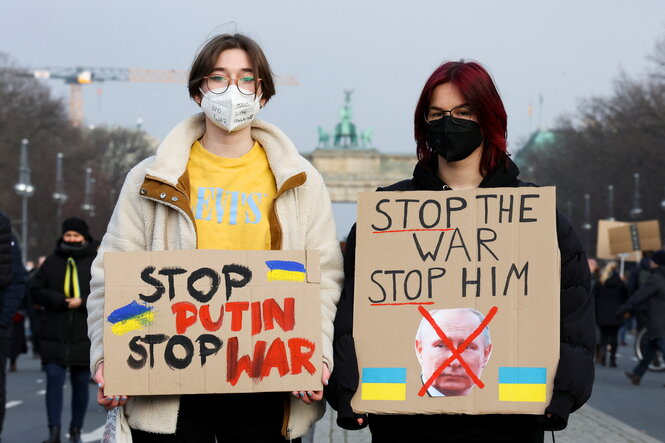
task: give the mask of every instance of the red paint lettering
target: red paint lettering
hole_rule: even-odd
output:
[[[284,342],[278,338],[273,341],[268,350],[264,361],[261,373],[261,378],[268,376],[273,367],[277,369],[281,377],[285,376],[289,371],[289,367],[287,359],[286,351]]]
[[[248,355],[244,355],[238,359],[238,337],[232,337],[228,339],[227,348],[227,380],[232,386],[236,385],[242,372],[246,372],[251,378],[259,378],[263,364],[265,354],[266,342],[260,340],[255,343],[253,361]]]
[[[191,303],[187,302],[178,302],[171,306],[172,311],[175,315],[176,328],[177,334],[184,334],[188,327],[192,326],[196,322],[197,318],[197,310],[195,306]],[[188,313],[191,314],[188,317]]]
[[[275,299],[266,299],[263,304],[263,317],[265,326],[265,330],[270,330],[274,329],[274,321],[276,321],[284,332],[293,330],[295,323],[295,300],[292,296],[284,299],[284,307],[283,311]]]
[[[257,301],[251,304],[252,326],[252,330],[251,335],[255,335],[261,332],[262,328],[261,315],[261,303]]]
[[[231,331],[240,331],[242,328],[242,312],[249,310],[249,302],[228,302],[225,306],[226,312],[231,312],[232,316],[231,323]]]
[[[316,369],[310,360],[313,355],[315,348],[315,344],[307,339],[301,338],[292,338],[288,340],[288,344],[290,352],[291,364],[291,374],[301,374],[303,366],[311,375],[315,373]],[[307,349],[303,352],[303,348]]]
[[[213,322],[210,316],[210,305],[202,305],[199,310],[199,318],[202,325],[207,331],[214,331],[218,330],[222,326],[224,313],[223,306],[220,306],[219,318]]]

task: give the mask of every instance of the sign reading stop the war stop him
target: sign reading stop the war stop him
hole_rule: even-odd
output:
[[[551,399],[554,377],[559,358],[560,262],[556,231],[555,187],[535,187],[436,192],[377,192],[360,194],[358,211],[354,319],[354,337],[361,381],[351,404],[356,412],[419,414],[452,413],[478,414],[501,413],[542,414]]]
[[[317,251],[242,251],[194,250],[179,251],[106,253],[104,259],[106,286],[104,328],[105,395],[145,395],[313,390],[321,389],[321,320],[319,255]]]

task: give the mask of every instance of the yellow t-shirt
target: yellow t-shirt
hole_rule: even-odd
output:
[[[208,151],[196,140],[192,145],[187,167],[190,183],[190,199],[197,229],[199,249],[252,250],[270,250],[271,242],[268,215],[273,206],[276,194],[276,186],[274,176],[270,168],[265,151],[259,143],[255,142],[251,150],[240,158],[223,158]]]

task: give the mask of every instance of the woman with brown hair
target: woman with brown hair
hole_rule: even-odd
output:
[[[190,96],[203,112],[187,119],[174,128],[161,143],[155,156],[145,160],[131,170],[125,182],[94,266],[88,307],[91,347],[91,368],[99,385],[98,402],[109,410],[123,404],[134,442],[204,442],[224,441],[268,442],[297,441],[323,413],[322,391],[283,393],[225,394],[110,398],[103,395],[103,332],[104,286],[103,253],[109,251],[201,249],[250,250],[318,250],[320,255],[323,346],[322,381],[326,385],[332,366],[332,346],[333,320],[342,280],[342,265],[329,196],[321,176],[298,152],[286,135],[273,125],[255,119],[257,113],[275,93],[273,75],[263,51],[255,41],[241,34],[224,34],[210,38],[195,58],[190,71],[188,88]]]

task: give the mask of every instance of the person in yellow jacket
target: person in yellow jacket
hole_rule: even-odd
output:
[[[189,95],[204,111],[181,122],[163,140],[155,156],[145,160],[131,170],[126,179],[93,267],[88,322],[91,344],[91,369],[99,386],[98,403],[110,409],[123,405],[133,442],[206,442],[223,441],[246,442],[278,442],[301,437],[323,413],[322,391],[283,393],[221,394],[146,397],[104,397],[103,326],[104,294],[103,252],[110,251],[171,250],[177,249],[284,250],[316,249],[321,256],[321,273],[323,384],[327,383],[332,366],[332,325],[341,288],[342,262],[329,196],[320,174],[298,152],[287,136],[274,126],[256,119],[256,114],[275,93],[273,74],[264,53],[256,42],[242,34],[222,34],[209,40],[194,58],[189,77]]]

